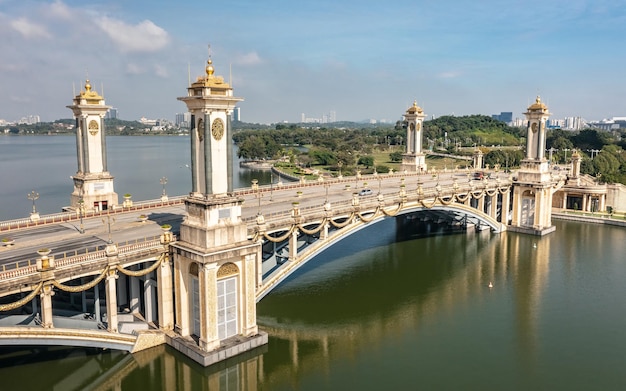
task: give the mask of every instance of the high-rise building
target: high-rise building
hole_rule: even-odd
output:
[[[235,121],[241,121],[240,107],[236,107],[233,109],[232,120]]]
[[[493,114],[492,117],[494,119],[505,123],[510,124],[513,122],[513,113],[511,112],[502,112],[499,114]]]
[[[191,119],[191,115],[188,111],[184,113],[177,113],[175,117],[175,125],[180,128],[189,128],[190,121]]]
[[[105,118],[108,119],[118,119],[118,109],[113,107],[111,107],[107,112],[105,115]]]

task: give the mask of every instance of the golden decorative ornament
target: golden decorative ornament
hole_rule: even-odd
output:
[[[421,130],[421,123],[417,122],[419,123],[416,123],[416,130],[419,131]]]
[[[218,269],[217,274],[217,278],[220,278],[238,274],[239,273],[239,269],[238,268],[234,263],[228,262],[223,265]]]
[[[94,136],[98,133],[99,127],[98,122],[94,120],[91,120],[88,125],[88,129],[90,134],[93,136]]]
[[[211,129],[213,137],[218,141],[223,137],[224,133],[224,124],[222,120],[223,119],[217,118],[213,121],[212,125],[212,129]]]

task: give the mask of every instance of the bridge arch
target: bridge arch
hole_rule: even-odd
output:
[[[310,230],[310,232],[319,232],[324,224],[331,224],[338,220],[345,220],[341,223],[333,224],[339,229],[324,239],[319,239],[308,246],[293,259],[291,259],[262,281],[261,285],[257,291],[256,300],[258,302],[302,266],[322,252],[362,229],[377,223],[389,217],[394,217],[417,212],[432,212],[445,213],[452,219],[460,222],[471,223],[478,227],[488,227],[492,231],[498,233],[506,230],[506,226],[487,214],[470,206],[450,201],[447,205],[439,203],[435,200],[430,204],[426,205],[422,202],[400,203],[394,211],[381,213],[379,209],[335,216],[331,219],[321,219],[298,225],[293,225],[289,228],[275,229],[265,233],[270,234],[280,232],[287,232],[277,237],[286,240],[296,240],[291,236],[297,232],[308,234],[306,227],[317,224],[317,229]]]

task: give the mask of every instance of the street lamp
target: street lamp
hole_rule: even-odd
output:
[[[31,216],[33,216],[37,215],[36,206],[35,202],[39,197],[39,193],[38,193],[33,190],[28,194],[27,193],[27,198],[30,200],[32,200],[32,209]]]
[[[271,169],[270,172],[271,177],[270,184],[270,201],[273,201],[273,169]]]
[[[81,197],[78,202],[79,206],[78,207],[79,216],[80,220],[80,225],[79,232],[82,234],[86,233],[85,232],[83,222],[83,217],[85,209],[84,206],[84,201],[81,194]]]
[[[167,184],[168,180],[168,178],[167,177],[163,177],[160,179],[160,183],[162,186],[162,197],[166,197],[166,189],[165,185]]]
[[[258,199],[258,210],[257,215],[261,215],[261,203],[260,190],[257,179],[252,179],[252,190],[256,192],[256,196]]]
[[[343,165],[343,163],[340,159],[340,161],[338,161],[337,165],[339,169],[339,174],[338,178],[342,179],[342,174],[341,169]]]

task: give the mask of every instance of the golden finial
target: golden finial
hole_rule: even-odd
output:
[[[87,79],[86,82],[85,87],[86,93],[89,93],[91,89],[91,85],[89,79]]]
[[[212,65],[212,60],[209,58],[207,61],[207,65],[205,69],[206,71],[207,76],[210,78],[213,76],[214,70],[213,66]]]

